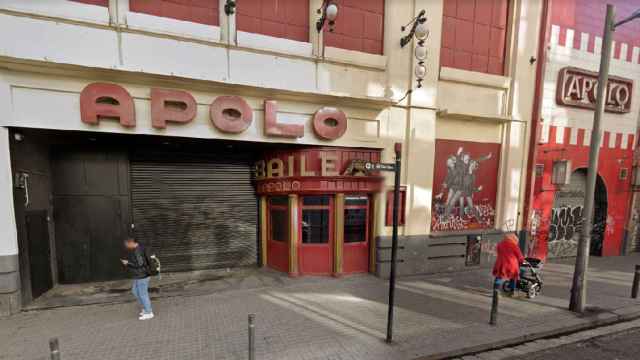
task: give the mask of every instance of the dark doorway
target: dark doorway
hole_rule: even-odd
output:
[[[597,178],[594,196],[594,206],[593,225],[590,246],[590,255],[602,256],[602,252],[607,220],[607,210],[608,206],[607,199],[607,191],[604,182],[599,175]]]
[[[49,240],[47,214],[47,210],[38,210],[36,211],[27,211],[25,215],[27,241],[30,253],[30,274],[32,297],[36,298],[52,288],[53,284],[51,264],[51,250]]]
[[[587,169],[581,168],[571,174],[570,184],[562,186],[560,190],[556,192],[550,220],[548,243],[548,251],[549,257],[563,257],[576,256],[578,246],[583,229],[583,219],[587,216],[583,211],[587,178]],[[601,256],[607,219],[607,192],[603,179],[598,175],[596,182],[594,210],[590,247],[590,255]]]
[[[88,146],[53,148],[52,154],[53,176],[53,196],[56,244],[56,249],[58,256],[58,270],[61,283],[74,283],[109,280],[123,278],[125,274],[118,260],[121,256],[123,239],[127,236],[128,227],[130,223],[130,207],[128,157],[126,151]]]

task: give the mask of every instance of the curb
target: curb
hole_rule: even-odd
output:
[[[562,336],[578,332],[623,322],[640,319],[640,305],[634,305],[607,312],[592,315],[592,316],[583,317],[576,315],[576,319],[582,319],[585,321],[578,324],[551,329],[506,339],[471,346],[454,350],[421,356],[413,358],[413,360],[434,360],[456,358],[519,345],[537,340]]]

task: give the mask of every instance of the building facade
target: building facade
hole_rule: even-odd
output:
[[[30,1],[0,0],[0,28],[7,36],[0,38],[0,107],[5,110],[0,121],[0,205],[2,209],[0,247],[0,313],[14,312],[56,285],[117,279],[124,275],[118,264],[122,239],[132,235],[155,250],[167,272],[262,265],[296,276],[375,272],[383,277],[388,271],[392,175],[363,168],[365,162],[394,162],[394,143],[402,144],[401,243],[399,274],[411,274],[456,270],[489,264],[502,233],[519,227],[525,190],[536,65],[530,59],[536,56],[543,7],[539,1],[339,0],[336,23],[318,29],[323,0],[247,0],[229,1],[55,0]],[[399,40],[410,32],[400,28],[424,10],[430,35],[422,45],[415,39],[402,47]],[[425,74],[420,71],[416,47],[426,47]]]
[[[625,18],[640,7],[639,1],[575,1],[545,1],[545,10],[548,14],[542,49],[544,62],[538,83],[541,99],[534,114],[536,130],[532,133],[537,140],[532,150],[531,185],[528,189],[531,201],[526,207],[530,237],[527,245],[531,255],[542,258],[576,256],[578,239],[582,230],[584,193],[595,102],[595,91],[600,60],[603,27],[607,3],[615,4],[618,19]],[[595,199],[594,226],[590,252],[597,256],[621,255],[637,247],[637,215],[633,211],[634,188],[632,184],[640,105],[640,98],[635,88],[640,78],[640,24],[632,22],[615,30],[609,84],[607,89],[605,113],[602,120],[603,138],[600,154]]]

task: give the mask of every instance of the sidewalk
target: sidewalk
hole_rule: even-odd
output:
[[[86,306],[27,312],[0,321],[0,359],[48,359],[48,338],[59,337],[63,360],[78,359],[246,359],[247,337],[247,314],[256,313],[257,359],[395,359],[436,358],[486,350],[554,334],[640,316],[640,302],[629,298],[634,265],[640,262],[640,254],[624,257],[592,258],[589,288],[589,304],[593,310],[583,317],[566,311],[572,274],[572,261],[546,264],[544,293],[534,300],[501,298],[499,322],[497,327],[488,326],[491,278],[487,269],[451,274],[442,274],[399,279],[396,297],[397,304],[394,332],[395,343],[391,346],[384,343],[386,324],[387,281],[367,275],[338,278],[305,278],[274,282],[271,286],[249,289],[227,290],[208,295],[161,298],[154,303],[157,318],[146,322],[137,321],[136,315],[138,310],[133,303]]]

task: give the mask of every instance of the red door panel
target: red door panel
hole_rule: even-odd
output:
[[[289,237],[289,217],[288,198],[285,196],[269,197],[267,216],[267,230],[268,234],[267,243],[267,263],[269,267],[284,272],[288,272],[289,266],[289,249],[288,245]]]
[[[333,198],[328,195],[322,195],[318,196],[305,196],[301,197],[300,216],[300,237],[299,266],[301,274],[312,275],[330,275],[333,271]]]
[[[368,272],[369,268],[369,200],[367,196],[345,196],[344,229],[343,260],[343,273],[349,273]]]

